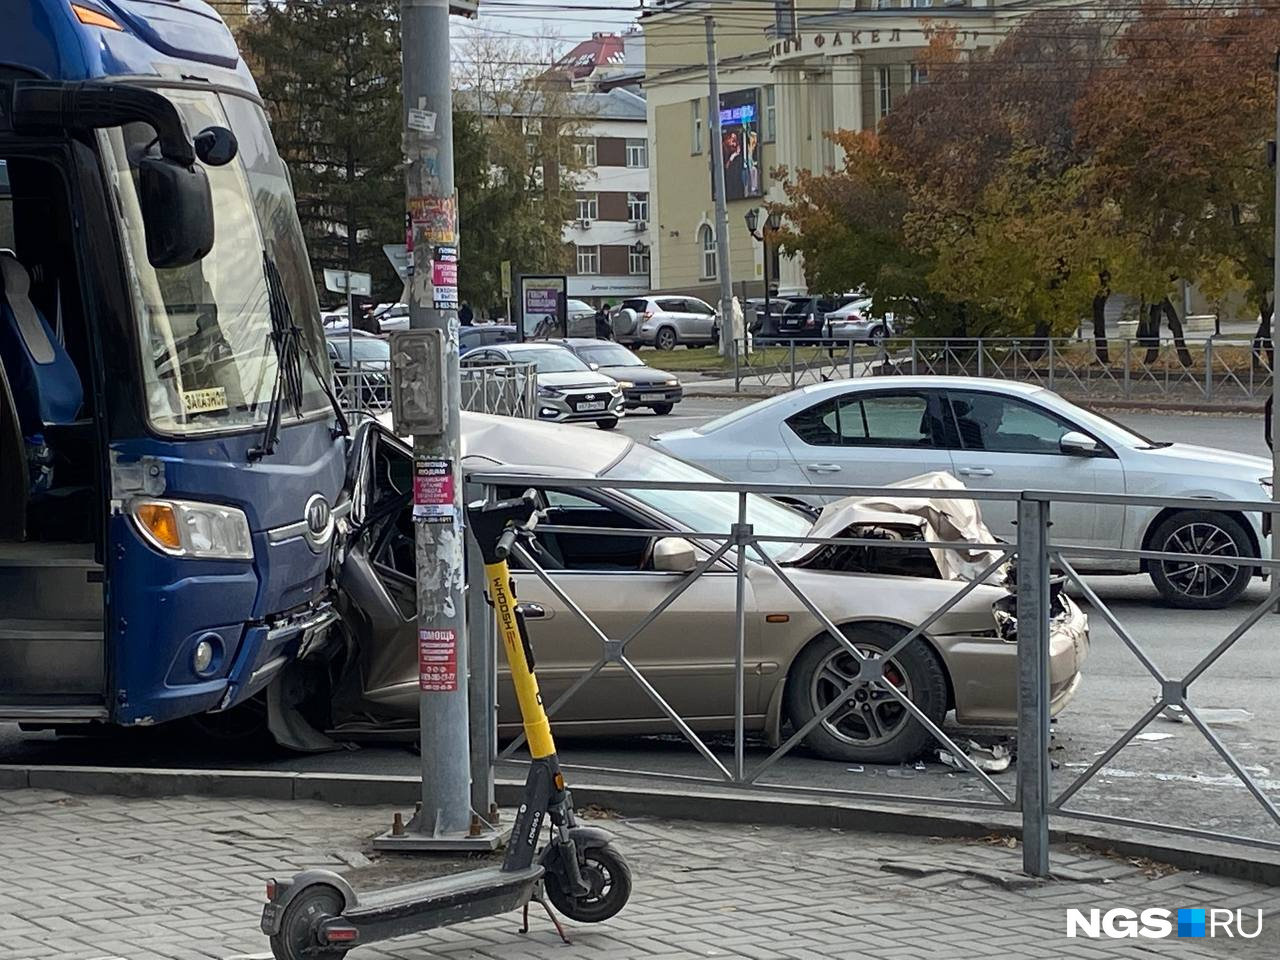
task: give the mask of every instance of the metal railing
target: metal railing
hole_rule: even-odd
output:
[[[750,353],[741,344],[734,372],[735,389],[758,386],[789,389],[833,379],[895,374],[985,377],[1035,383],[1069,396],[1105,399],[1159,399],[1190,402],[1262,401],[1270,393],[1274,376],[1267,346],[1246,338],[1212,337],[1178,343],[1171,338],[1109,339],[1103,347],[1092,339],[1070,338],[894,338],[875,345],[864,341],[756,340]]]
[[[622,670],[708,765],[708,775],[566,763],[571,769],[806,795],[1015,813],[1021,817],[1025,871],[1037,876],[1049,875],[1049,822],[1068,818],[1280,850],[1280,840],[1170,824],[1167,810],[1155,809],[1148,820],[1067,806],[1164,708],[1180,708],[1275,824],[1280,826],[1280,813],[1252,775],[1190,703],[1188,689],[1280,601],[1276,576],[1280,563],[1265,556],[1223,556],[1075,546],[1051,542],[1051,505],[1077,503],[1245,514],[1280,514],[1280,507],[1268,501],[1220,503],[1209,501],[1022,491],[927,490],[918,499],[940,497],[1016,507],[1017,543],[994,543],[773,536],[755,529],[748,506],[749,495],[791,496],[789,488],[763,485],[576,479],[566,485],[582,492],[616,490],[714,491],[736,498],[737,517],[727,530],[634,529],[538,524],[539,534],[655,538],[675,536],[697,543],[702,557],[688,573],[672,573],[669,593],[622,635],[611,635],[571,593],[573,579],[549,570],[522,544],[516,549],[526,577],[536,577],[562,608],[559,615],[577,619],[599,642],[598,657],[547,708],[553,718],[605,669]],[[886,674],[887,666],[918,637],[929,641],[930,629],[984,584],[997,584],[1012,562],[1016,585],[1017,729],[1016,789],[1011,793],[979,765]],[[1076,568],[1083,555],[1131,563],[1167,561],[1250,567],[1273,572],[1271,593],[1192,668],[1177,676],[1164,672]],[[1055,568],[1152,676],[1160,690],[1155,704],[1064,788],[1056,790],[1050,758],[1051,644],[1055,619],[1050,587]],[[879,655],[860,649],[818,599],[798,584],[793,568],[777,561],[762,545],[779,543],[986,552],[987,563],[971,579],[950,581],[956,588],[929,613],[908,626]],[[931,796],[762,781],[762,777],[837,712],[851,710],[858,690],[893,700],[983,788],[980,798]],[[816,622],[819,636],[831,637],[857,664],[857,671],[830,700],[753,766],[746,762],[747,585],[749,564],[770,574]],[[735,578],[733,676],[732,760],[723,760],[648,675],[632,646],[645,631],[674,624],[668,610],[702,577],[728,560]],[[490,791],[498,762],[509,762],[525,741],[522,734],[499,751],[496,721],[496,666],[491,615],[478,591],[472,591],[473,775],[480,796]],[[475,474],[467,480],[492,498],[502,491],[547,485],[547,477]],[[805,491],[817,497],[907,497],[905,488],[826,487]]]
[[[461,406],[468,411],[517,417],[533,418],[536,414],[536,368],[531,363],[510,363],[490,366],[465,366],[460,369]],[[390,410],[391,404],[390,370],[386,362],[358,362],[353,366],[335,372],[335,393],[345,412],[355,418],[376,417]]]

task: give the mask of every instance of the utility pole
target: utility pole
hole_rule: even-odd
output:
[[[464,544],[462,500],[457,298],[458,221],[454,191],[451,89],[450,0],[401,0],[402,56],[407,209],[406,237],[410,260],[409,297],[410,333],[393,352],[409,353],[411,343],[424,344],[423,355],[432,358],[413,369],[407,378],[424,383],[438,418],[430,428],[414,427],[413,515],[415,520],[422,788],[421,807],[405,831],[382,838],[390,848],[431,850],[465,844],[472,824],[470,784]]]
[[[1275,63],[1277,96],[1276,105],[1276,131],[1277,155],[1273,174],[1276,188],[1275,205],[1275,222],[1273,228],[1273,291],[1272,304],[1273,312],[1270,329],[1270,348],[1269,353],[1272,376],[1272,393],[1270,435],[1272,439],[1272,501],[1280,505],[1280,401],[1280,372],[1277,368],[1275,347],[1280,331],[1280,51],[1277,51]],[[1280,570],[1271,570],[1273,613],[1280,613]],[[1280,541],[1280,513],[1272,513],[1271,518],[1271,541],[1273,559],[1280,553],[1275,547]]]
[[[718,72],[715,43],[715,19],[706,15],[705,22],[709,89],[708,104],[708,118],[711,123],[713,188],[715,196],[715,227],[717,242],[717,269],[720,286],[721,339],[728,337],[729,350],[727,356],[736,364],[738,345],[733,324],[729,242],[722,133],[719,103]]]

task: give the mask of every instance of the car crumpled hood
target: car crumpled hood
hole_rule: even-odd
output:
[[[808,536],[857,538],[855,527],[912,525],[927,542],[1000,543],[985,524],[977,501],[942,495],[928,495],[923,497],[847,497],[824,507]],[[928,549],[944,579],[972,580],[1000,557],[999,551],[987,549],[947,549],[938,547]],[[949,473],[937,471],[906,479],[886,486],[939,492],[964,491],[966,487]],[[818,544],[798,544],[782,555],[778,561],[787,564],[801,564],[824,548]],[[1005,583],[1008,565],[992,574],[986,581],[994,585]]]

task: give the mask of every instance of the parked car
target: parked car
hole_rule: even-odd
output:
[[[326,337],[327,351],[334,370],[337,385],[336,396],[345,406],[379,410],[387,408],[390,403],[390,346],[388,340],[360,331],[352,332],[349,339],[345,327],[339,332],[329,333]]]
[[[372,315],[378,321],[381,332],[387,334],[409,329],[409,306],[404,303],[383,303],[376,306]]]
[[[802,492],[807,484],[881,485],[928,471],[947,471],[977,489],[1021,489],[1232,500],[1269,499],[1272,480],[1270,462],[1254,456],[1172,442],[1158,442],[1037,386],[993,379],[903,376],[822,383],[761,401],[697,428],[662,434],[653,440],[660,449],[734,480],[793,484],[802,500],[821,501]],[[1096,548],[1258,557],[1267,542],[1259,515],[1088,502],[1052,506],[1054,542]],[[1078,556],[1070,561],[1078,570],[1095,574],[1148,573],[1164,601],[1180,608],[1220,608],[1242,595],[1256,570],[1243,566]],[[983,508],[996,535],[1014,539],[1014,504],[993,502]]]
[[[778,317],[778,337],[784,339],[809,339],[820,340],[825,335],[825,316],[857,298],[852,295],[832,296],[808,296],[791,298],[788,304]]]
[[[769,298],[749,298],[743,309],[749,313],[748,326],[753,336],[759,339],[779,338],[779,326],[782,315],[793,302],[809,298],[800,296],[774,296]]]
[[[634,352],[619,344],[592,338],[571,338],[561,342],[592,369],[614,379],[622,390],[628,409],[649,408],[659,415],[668,414],[683,397],[681,382],[674,375],[648,366]]]
[[[460,327],[459,349],[462,354],[479,347],[511,342],[515,342],[518,338],[518,330],[514,325],[494,323]]]
[[[872,313],[872,298],[860,298],[851,301],[825,315],[825,337],[835,342],[863,342],[878,344],[888,337],[896,335],[893,313],[877,316]]]
[[[619,385],[611,378],[594,371],[572,352],[559,344],[547,342],[526,342],[480,347],[469,351],[461,358],[465,366],[481,366],[517,363],[532,363],[536,365],[537,391],[537,415],[539,419],[561,423],[591,421],[602,429],[613,429],[625,412],[625,402]]]
[[[618,342],[631,346],[651,345],[661,350],[672,350],[678,345],[704,345],[716,343],[716,310],[703,301],[693,297],[656,295],[624,300],[613,317],[614,333]],[[634,326],[629,324],[627,310],[635,314]]]
[[[715,547],[699,534],[727,533],[738,518],[738,495],[722,490],[675,491],[629,488],[628,481],[683,481],[716,486],[716,477],[621,436],[589,435],[548,424],[463,413],[463,469],[546,477],[533,488],[546,512],[529,550],[562,590],[611,637],[626,637]],[[350,619],[360,655],[361,710],[408,723],[416,721],[420,696],[413,594],[415,577],[411,507],[379,512],[377,504],[397,502],[411,473],[411,451],[388,435],[362,433],[355,441],[361,503],[353,505],[359,531],[340,573],[341,587],[358,614]],[[937,725],[953,709],[960,724],[1013,726],[1017,712],[1017,626],[1012,596],[1004,586],[980,584],[884,664],[884,675]],[[785,725],[798,730],[856,682],[857,664],[770,566],[748,555],[745,726],[778,743]],[[729,553],[689,586],[651,625],[627,643],[626,656],[668,705],[698,731],[731,730],[735,711],[736,585],[734,554]],[[901,560],[883,572],[867,573],[849,553],[766,541],[760,547],[864,653],[883,652],[957,593],[957,570],[929,564],[929,550],[919,549],[915,576]],[[933,742],[927,730],[883,689],[862,685],[843,708],[816,724],[805,742],[818,754],[845,762],[902,762],[923,754]],[[537,658],[543,699],[552,704],[602,657],[601,638],[533,570],[516,562],[515,588]],[[864,526],[888,523],[921,540],[962,535],[981,528],[945,526],[947,490],[930,489],[911,513],[887,503],[841,505],[826,525],[766,497],[747,496],[747,519],[757,534],[802,538],[815,529],[861,532]],[[672,730],[666,714],[619,664],[609,663],[555,713],[556,730],[572,735],[645,734]],[[1051,710],[1057,714],[1073,698],[1088,649],[1087,619],[1063,592],[1057,592],[1051,624]],[[501,669],[498,697],[500,732],[516,734],[520,722],[506,671]],[[549,525],[663,532],[654,536],[542,532]],[[583,489],[576,481],[598,478],[618,481],[607,489]],[[497,495],[520,495],[528,485],[514,482]]]

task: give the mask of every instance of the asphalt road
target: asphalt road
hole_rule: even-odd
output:
[[[1280,830],[1194,727],[1157,718],[1146,729],[1152,737],[1136,741],[1115,757],[1068,805],[1073,809],[1218,830],[1280,842]],[[417,757],[406,747],[366,747],[305,757],[197,746],[189,736],[149,730],[98,740],[55,740],[50,734],[23,734],[12,725],[0,725],[0,763],[28,762],[186,767],[247,767],[388,774],[416,774]],[[1265,791],[1280,798],[1280,656],[1280,617],[1269,614],[1191,686],[1190,701],[1198,707],[1247,710],[1241,722],[1213,728]],[[1092,611],[1092,651],[1079,695],[1054,725],[1054,789],[1061,790],[1146,711],[1160,690],[1156,682],[1098,611]],[[1267,587],[1258,581],[1233,609],[1207,612],[1173,611],[1157,605],[1155,592],[1146,577],[1095,578],[1090,583],[1134,640],[1170,676],[1180,676],[1232,631],[1267,595]],[[867,793],[978,799],[990,796],[978,778],[931,762],[922,769],[849,765],[818,760],[798,750],[771,769],[760,781]],[[562,741],[562,755],[568,764],[715,778],[710,766],[677,736],[607,741]],[[1156,439],[1174,439],[1265,455],[1259,424],[1250,418],[1120,412],[1115,417]],[[620,428],[633,437],[698,424],[735,408],[735,401],[690,398],[665,418],[643,413],[628,417]],[[950,730],[963,745],[971,735],[988,742],[1000,736],[992,731]],[[748,749],[749,768],[769,754],[765,745],[754,743]],[[1015,774],[1010,770],[993,778],[1012,797]],[[728,761],[731,744],[724,738],[712,741],[716,752]],[[616,774],[577,774],[594,782],[617,780]]]

